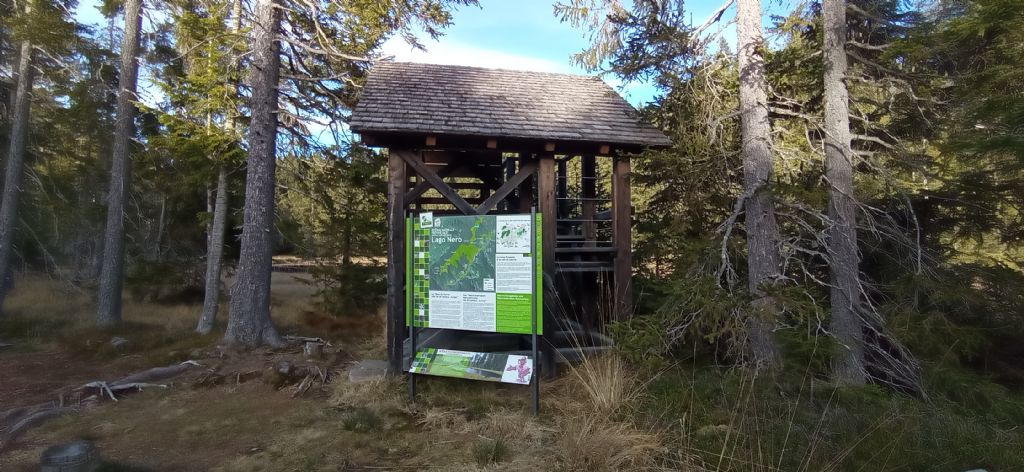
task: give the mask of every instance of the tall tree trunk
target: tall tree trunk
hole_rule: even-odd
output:
[[[21,42],[15,101],[9,145],[8,159],[5,172],[2,203],[0,203],[0,314],[2,314],[5,298],[10,288],[9,279],[13,279],[10,261],[11,248],[17,217],[17,209],[20,192],[20,184],[27,144],[31,95],[33,80],[32,57],[33,47],[30,41],[26,40]]]
[[[222,165],[218,172],[216,194],[212,219],[209,229],[204,303],[203,312],[200,318],[196,331],[202,334],[207,334],[211,332],[216,322],[216,315],[219,308],[220,280],[226,228],[228,199],[227,190],[227,174],[226,167]]]
[[[228,206],[227,169],[226,164],[222,162],[218,169],[217,186],[215,192],[215,202],[208,195],[208,211],[212,211],[213,217],[208,230],[207,268],[205,278],[205,287],[203,311],[199,320],[196,331],[202,334],[207,334],[211,332],[216,323],[216,316],[219,309],[220,287],[227,219]],[[241,33],[242,19],[242,0],[235,0],[232,11],[233,21],[232,31],[236,34]],[[233,134],[236,128],[235,116],[228,116],[225,124],[229,133]],[[207,126],[211,126],[211,116],[207,115]]]
[[[279,11],[273,0],[256,0],[252,45],[254,62],[250,78],[251,96],[251,120],[248,138],[249,143],[243,228],[237,278],[232,289],[228,323],[225,338],[226,343],[253,346],[262,344],[282,345],[283,341],[272,323],[270,311],[270,286],[272,271],[272,228],[274,221],[278,86],[280,61],[278,44],[276,40],[280,21]]]
[[[824,25],[824,78],[825,176],[829,186],[828,215],[832,223],[828,230],[828,252],[830,257],[831,287],[831,331],[839,343],[833,361],[834,374],[838,382],[846,384],[861,384],[865,382],[863,333],[859,313],[860,304],[859,257],[857,245],[856,222],[849,113],[848,92],[845,82],[847,59],[845,48],[847,32],[844,0],[824,0],[822,4]]]
[[[742,152],[744,172],[745,218],[748,246],[748,285],[753,301],[746,323],[752,356],[756,367],[772,368],[779,362],[779,353],[772,331],[778,311],[772,299],[765,296],[762,287],[777,280],[780,274],[778,248],[779,234],[774,211],[774,199],[770,188],[773,166],[767,103],[767,86],[764,69],[761,0],[739,0],[737,8],[738,58],[740,73],[739,94],[742,136]]]
[[[103,248],[104,252],[98,294],[97,327],[110,327],[120,323],[122,316],[122,296],[125,250],[124,209],[128,192],[130,169],[129,151],[131,138],[134,133],[134,118],[138,71],[138,56],[142,11],[142,0],[125,0],[124,7],[125,28],[122,41],[117,112],[113,142],[110,186],[107,198],[107,214]]]
[[[152,250],[152,259],[158,263],[162,262],[162,242],[163,236],[166,226],[166,215],[167,195],[161,195],[160,200],[160,211],[156,230],[157,229]]]

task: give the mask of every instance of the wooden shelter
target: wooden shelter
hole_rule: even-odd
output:
[[[380,62],[372,69],[349,124],[367,146],[388,148],[389,199],[388,284],[388,353],[392,369],[401,370],[405,312],[404,292],[405,218],[410,212],[432,211],[436,214],[528,213],[533,206],[543,215],[542,243],[545,284],[544,324],[555,327],[560,320],[573,320],[592,328],[608,317],[628,317],[631,306],[631,252],[630,155],[647,146],[666,146],[671,143],[663,133],[639,120],[636,111],[598,77],[414,63]]]

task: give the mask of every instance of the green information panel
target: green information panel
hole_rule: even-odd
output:
[[[538,305],[537,334],[543,334],[539,308],[542,304],[540,213],[531,218],[530,214],[461,216],[434,216],[429,212],[410,219],[408,238],[407,276],[412,293],[407,299],[407,322],[422,327],[523,334],[532,334],[533,304]]]
[[[411,373],[508,383],[526,385],[530,383],[533,373],[533,361],[529,356],[499,353],[484,353],[428,348],[418,350],[410,368]]]

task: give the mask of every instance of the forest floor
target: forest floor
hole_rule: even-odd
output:
[[[202,337],[191,331],[202,306],[195,304],[156,304],[125,298],[124,327],[113,332],[91,328],[93,304],[89,297],[41,275],[19,279],[8,301],[8,315],[0,323],[0,413],[68,398],[76,388],[93,381],[113,381],[135,372],[191,360],[200,365],[155,387],[122,396],[115,402],[102,397],[83,404],[77,411],[43,423],[28,430],[0,452],[0,471],[37,471],[41,452],[49,446],[79,439],[93,440],[105,461],[101,471],[288,470],[472,470],[502,461],[504,467],[541,458],[524,450],[513,454],[511,440],[527,439],[532,445],[551,432],[528,414],[528,389],[440,380],[423,384],[421,402],[414,406],[406,402],[404,382],[394,378],[359,384],[348,383],[347,369],[358,358],[383,358],[381,315],[374,310],[349,317],[322,316],[313,302],[316,291],[306,274],[275,272],[272,285],[273,317],[284,334],[321,337],[330,343],[322,357],[306,359],[299,344],[284,349],[243,352],[218,346],[221,332]],[[295,370],[312,373],[309,385],[278,372],[280,362],[290,362]],[[116,348],[110,342],[119,337],[128,341]],[[0,438],[5,425],[0,417]]]
[[[0,438],[3,434],[5,411],[64,398],[70,405],[76,388],[96,380],[112,381],[134,372],[193,360],[200,364],[179,376],[153,383],[167,385],[120,396],[118,401],[92,398],[75,411],[31,428],[0,453],[0,471],[37,471],[39,456],[47,446],[80,439],[95,441],[107,471],[572,470],[808,471],[853,470],[961,471],[984,467],[988,472],[1024,470],[1021,395],[975,377],[947,389],[964,394],[952,401],[938,392],[927,402],[874,389],[839,389],[821,380],[752,382],[742,370],[698,365],[637,368],[611,356],[566,369],[557,380],[542,382],[542,414],[536,419],[529,412],[529,391],[523,387],[443,378],[423,379],[417,403],[409,404],[402,377],[351,384],[346,371],[357,359],[384,358],[379,311],[336,317],[320,314],[315,304],[315,290],[303,273],[274,273],[272,293],[273,316],[284,334],[319,337],[331,342],[322,357],[305,359],[301,347],[243,352],[219,347],[220,333],[199,337],[192,330],[201,307],[193,304],[159,304],[125,299],[125,327],[111,333],[91,329],[91,298],[40,276],[19,280],[8,302],[8,316],[0,321],[0,393]],[[280,362],[290,362],[293,372],[280,374]],[[110,343],[115,336],[128,341],[118,348]]]

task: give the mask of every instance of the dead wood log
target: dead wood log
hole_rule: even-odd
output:
[[[200,365],[194,361],[186,361],[173,366],[153,368],[133,374],[113,382],[95,381],[87,383],[71,391],[78,394],[78,406],[72,407],[64,406],[66,390],[59,392],[59,402],[43,404],[32,407],[21,407],[8,410],[0,414],[0,452],[3,451],[28,429],[50,419],[69,413],[78,411],[79,407],[96,403],[106,397],[117,402],[117,394],[132,391],[140,391],[145,388],[167,388],[166,385],[150,383],[154,381],[169,379],[185,372],[191,368]],[[81,393],[95,390],[96,394],[82,398]]]
[[[112,387],[127,384],[145,383],[168,379],[182,374],[191,368],[201,366],[197,362],[189,360],[176,365],[165,367],[157,367],[133,374],[108,384]]]
[[[76,412],[77,408],[67,407],[55,407],[35,411],[24,416],[10,427],[0,438],[0,452],[6,450],[21,435],[28,429],[38,425],[48,420],[70,413]]]
[[[105,396],[116,402],[118,393],[129,391],[141,391],[145,388],[167,388],[167,385],[159,384],[136,382],[111,384],[101,381],[96,381],[85,384],[77,390],[86,390],[95,389],[101,397]]]
[[[318,337],[312,337],[298,336],[288,335],[284,337],[286,341],[298,343],[316,343],[321,344],[327,346],[333,346],[330,342]]]

